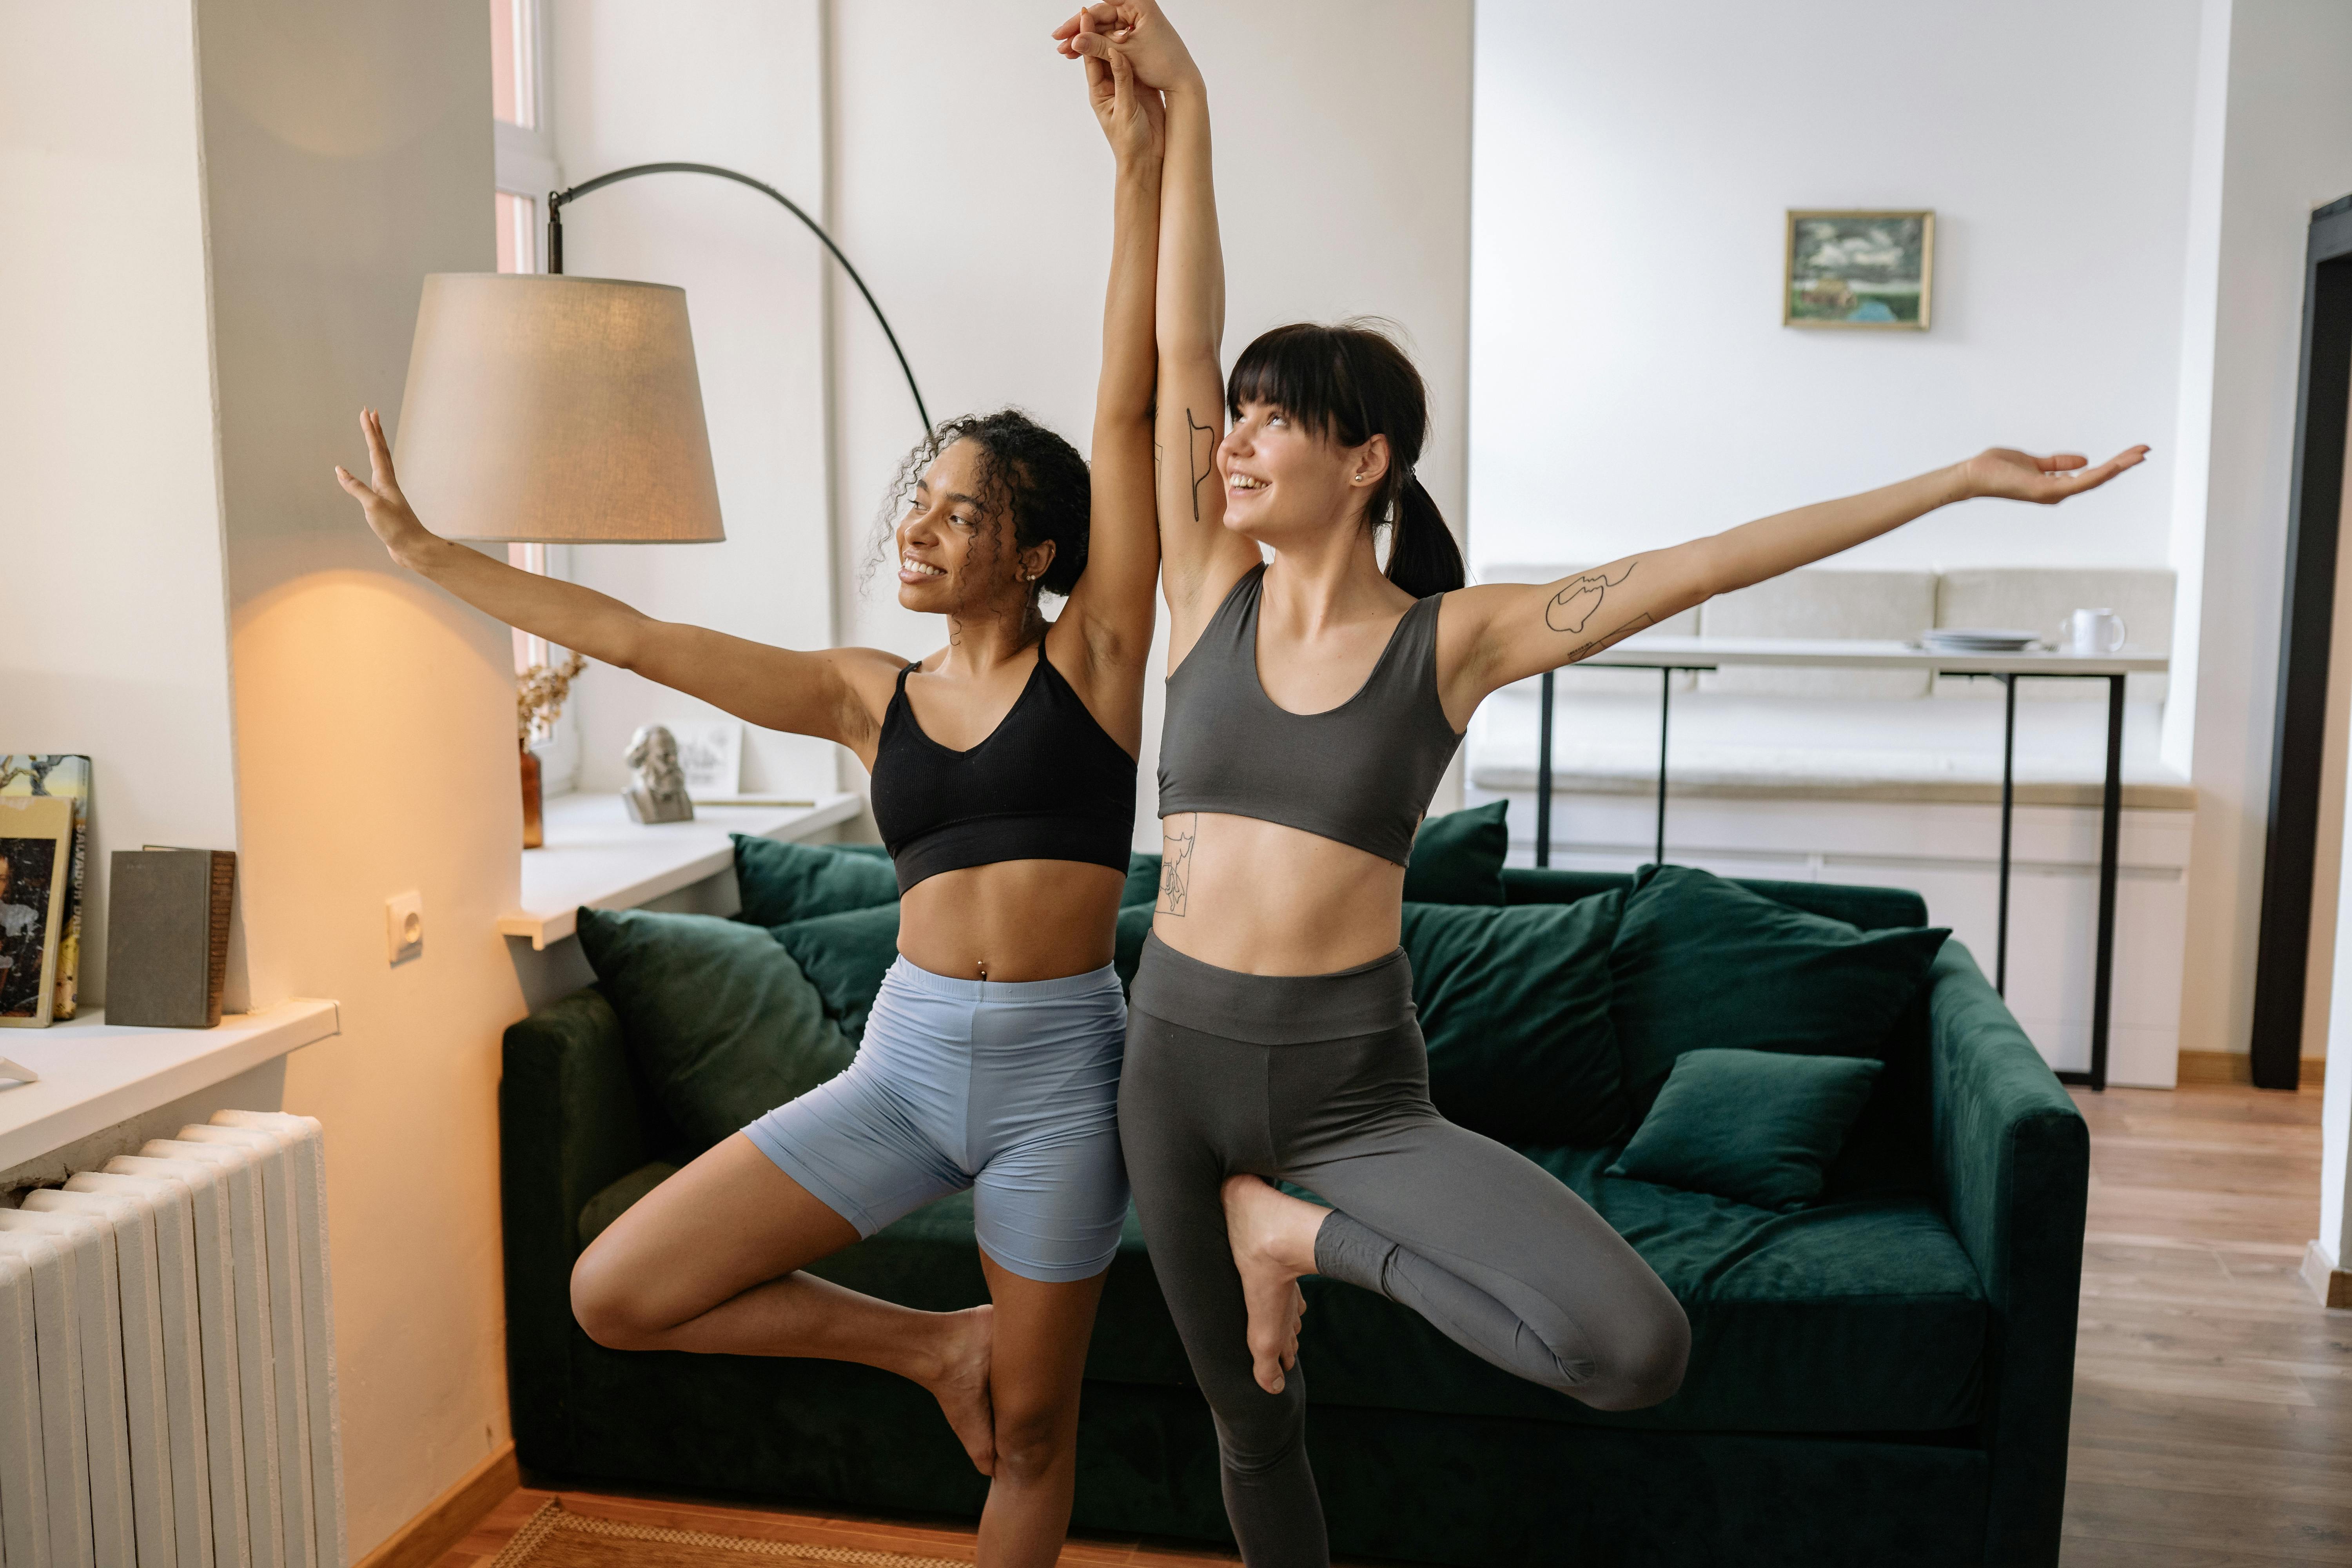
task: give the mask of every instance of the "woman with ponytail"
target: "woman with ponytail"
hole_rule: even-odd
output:
[[[1392,341],[1364,325],[1282,327],[1257,339],[1222,376],[1223,280],[1201,73],[1153,0],[1092,5],[1055,31],[1065,55],[1123,60],[1168,102],[1158,280],[1160,502],[1163,593],[1172,616],[1160,796],[1166,862],[1153,932],[1132,985],[1119,1125],[1134,1195],[1161,1286],[1218,1426],[1227,1513],[1250,1568],[1316,1568],[1328,1560],[1321,1511],[1301,1439],[1306,1391],[1296,1362],[1301,1275],[1317,1272],[1388,1296],[1488,1362],[1605,1411],[1654,1405],[1679,1387],[1690,1340],[1683,1310],[1642,1258],[1568,1187],[1507,1148],[1448,1123],[1432,1107],[1401,931],[1402,879],[1415,829],[1477,703],[1502,686],[1582,658],[1707,598],[1815,562],[1969,496],[2052,503],[2105,482],[2145,455],[2136,447],[2100,466],[2000,449],[1881,489],[1785,513],[1548,584],[1465,587],[1461,555],[1415,473],[1428,426],[1421,379]],[[1276,1179],[1311,1189],[1323,1205],[1281,1194]]]

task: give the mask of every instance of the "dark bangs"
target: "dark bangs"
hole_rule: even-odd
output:
[[[1373,433],[1368,410],[1367,380],[1378,374],[1375,365],[1365,363],[1363,339],[1379,335],[1353,322],[1345,328],[1303,323],[1272,329],[1254,340],[1234,362],[1227,381],[1228,416],[1238,421],[1244,404],[1262,403],[1277,406],[1313,434],[1349,447],[1360,445]]]

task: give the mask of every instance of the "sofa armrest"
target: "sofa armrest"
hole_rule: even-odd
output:
[[[1985,1563],[2053,1565],[2057,1560],[2063,1498],[2088,1174],[2087,1129],[2078,1110],[1960,942],[1948,941],[1929,973],[1934,1158],[1949,1223],[1979,1272],[1990,1305],[1981,1431],[1992,1463]]]
[[[591,1196],[653,1157],[617,1017],[600,992],[589,987],[552,1004],[505,1030],[499,1095],[510,1417],[523,1463],[559,1473],[565,1468],[572,1321],[568,1291],[569,1274],[578,1253],[577,1215]]]

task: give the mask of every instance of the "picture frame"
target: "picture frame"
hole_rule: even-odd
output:
[[[90,837],[91,762],[87,755],[55,753],[13,753],[0,756],[0,795],[48,795],[71,800],[74,813],[74,841],[60,916],[53,990],[52,1022],[71,1021],[78,1014],[85,915],[87,864]]]
[[[59,938],[70,884],[75,826],[74,802],[62,796],[0,795],[0,1027],[46,1027],[53,1021]]]
[[[1783,248],[1782,326],[1809,329],[1925,331],[1931,326],[1936,214],[1933,209],[1788,209]]]

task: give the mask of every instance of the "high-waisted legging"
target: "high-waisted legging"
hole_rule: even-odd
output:
[[[1689,1345],[1688,1322],[1674,1297],[1633,1248],[1566,1185],[1507,1147],[1444,1121],[1428,1099],[1425,1047],[1411,1000],[1411,969],[1403,952],[1338,974],[1263,977],[1223,970],[1178,953],[1151,937],[1132,989],[1118,1119],[1133,1194],[1160,1283],[1216,1423],[1228,1516],[1249,1568],[1318,1568],[1328,1561],[1323,1514],[1302,1441],[1307,1386],[1302,1364],[1271,1394],[1255,1382],[1243,1289],[1227,1239],[1220,1186],[1239,1173],[1297,1182],[1335,1206],[1317,1236],[1317,1270],[1408,1306],[1464,1347],[1501,1368],[1605,1410],[1634,1409],[1666,1399],[1679,1385]]]

